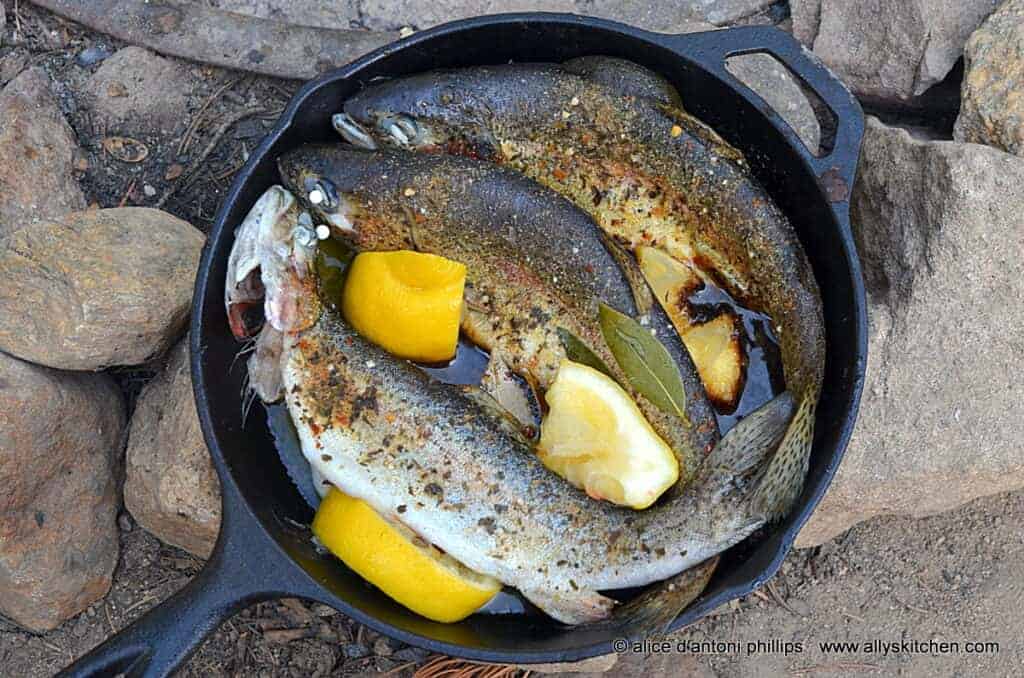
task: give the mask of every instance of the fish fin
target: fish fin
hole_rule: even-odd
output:
[[[266,322],[257,338],[254,349],[247,363],[249,378],[249,385],[264,403],[276,402],[283,397],[283,378],[281,364],[281,358],[283,347],[283,334]]]
[[[654,297],[648,285],[640,267],[634,256],[610,236],[600,230],[599,236],[606,249],[610,253],[622,272],[631,290],[638,315],[643,316],[649,314],[654,304]]]
[[[801,492],[809,465],[809,459],[813,438],[817,393],[811,396],[805,397],[787,429],[774,455],[758,480],[754,494],[755,508],[770,521],[777,520],[786,515]]]
[[[700,468],[693,485],[704,484],[726,492],[747,487],[751,481],[765,465],[784,436],[793,413],[795,405],[793,396],[786,390],[747,416],[738,423],[719,441]]]
[[[550,589],[521,589],[520,593],[547,614],[560,622],[571,625],[588,624],[608,619],[617,603],[614,599],[605,596],[595,591],[583,589],[571,591],[554,591]]]
[[[537,429],[539,405],[535,407],[536,396],[529,384],[515,375],[499,350],[492,349],[487,367],[481,379],[480,388],[492,396],[497,403],[517,420],[524,429]]]
[[[705,589],[719,562],[719,556],[715,556],[667,579],[652,585],[631,600],[618,606],[611,618],[597,624],[611,626],[637,636],[663,636],[674,619],[696,599]]]

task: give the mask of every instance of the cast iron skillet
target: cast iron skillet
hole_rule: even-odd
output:
[[[655,34],[613,22],[569,15],[531,13],[483,17],[444,25],[399,41],[304,85],[239,174],[219,212],[198,272],[191,324],[192,377],[200,422],[221,482],[223,521],[215,549],[204,569],[179,592],[65,670],[64,675],[166,676],[187,659],[211,631],[237,610],[263,599],[291,596],[320,601],[393,638],[437,652],[483,661],[518,663],[572,661],[613,651],[613,632],[563,627],[543,616],[479,614],[453,626],[429,622],[395,604],[333,558],[316,553],[307,528],[312,513],[284,472],[262,416],[250,416],[243,426],[240,399],[243,360],[229,369],[238,347],[229,330],[223,306],[223,283],[234,229],[260,194],[277,180],[276,157],[301,143],[335,139],[329,120],[344,99],[373,78],[400,76],[434,68],[521,61],[561,61],[586,54],[625,57],[663,74],[678,88],[688,109],[745,152],[755,172],[795,226],[820,284],[827,328],[827,362],[810,470],[802,496],[790,516],[759,539],[729,551],[705,594],[675,620],[672,629],[688,625],[729,600],[749,593],[775,574],[799,530],[823,495],[840,461],[855,421],[866,357],[866,321],[863,282],[850,231],[848,207],[863,128],[861,108],[849,92],[789,35],[771,28],[752,27],[685,35]],[[730,75],[723,65],[727,56],[761,52],[773,55],[820,97],[835,119],[834,143],[828,153],[816,158],[765,102]]]

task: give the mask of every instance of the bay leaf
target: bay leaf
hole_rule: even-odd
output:
[[[582,364],[597,370],[614,380],[616,379],[609,368],[601,358],[597,355],[577,336],[565,328],[557,327],[557,334],[569,360]]]
[[[602,331],[609,348],[632,387],[661,410],[687,421],[685,388],[678,367],[660,341],[646,328],[633,319],[604,304],[600,304],[599,318]]]

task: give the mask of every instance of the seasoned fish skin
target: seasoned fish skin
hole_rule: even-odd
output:
[[[555,64],[509,64],[429,72],[371,85],[344,102],[344,113],[381,143],[412,149],[465,154],[509,166],[562,194],[593,217],[602,229],[631,249],[641,245],[658,246],[679,259],[695,261],[744,305],[773,317],[779,339],[786,385],[799,401],[799,409],[757,492],[759,506],[774,518],[785,514],[800,492],[809,462],[815,410],[821,388],[825,358],[824,326],[819,291],[809,263],[789,222],[750,173],[744,157],[705,124],[661,99],[631,94],[627,84],[596,80]],[[388,123],[397,120],[415,133],[396,140]]]
[[[323,221],[341,213],[349,226],[344,234],[358,250],[418,249],[455,259],[467,265],[467,297],[471,302],[462,324],[467,335],[486,349],[499,352],[514,370],[543,390],[550,385],[565,354],[557,329],[566,328],[587,343],[617,375],[621,383],[626,383],[603,339],[598,322],[598,301],[633,315],[637,309],[621,269],[608,251],[594,222],[566,199],[513,171],[459,157],[388,151],[366,151],[339,144],[302,146],[279,159],[282,178]],[[632,394],[653,426],[678,454],[683,485],[718,439],[714,414],[688,353],[661,307],[652,308],[649,323],[680,368],[687,394],[687,422],[661,411],[637,393]],[[331,208],[308,204],[309,187],[326,185],[339,196]]]
[[[691,488],[642,512],[592,500],[544,468],[518,430],[478,389],[436,383],[409,363],[397,360],[363,339],[330,310],[325,310],[315,327],[285,336],[282,365],[285,398],[307,457],[318,472],[346,493],[363,499],[384,516],[403,523],[469,567],[519,589],[556,618],[571,624],[607,617],[612,603],[595,593],[599,590],[641,585],[668,577],[706,560],[746,537],[764,522],[737,498],[741,479],[761,462],[766,438],[780,435],[793,409],[788,395],[776,400],[770,412],[751,414],[718,445]]]

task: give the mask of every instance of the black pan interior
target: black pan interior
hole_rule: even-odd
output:
[[[818,412],[814,450],[804,494],[789,519],[729,552],[707,592],[676,621],[675,628],[692,622],[731,598],[745,594],[775,573],[796,532],[826,488],[852,428],[863,372],[864,313],[862,284],[845,217],[845,204],[834,214],[811,168],[763,113],[703,66],[700,51],[682,57],[670,48],[686,51],[686,37],[658,36],[608,22],[564,16],[522,15],[518,17],[492,17],[453,24],[420,34],[307,85],[297,96],[276,129],[255,152],[228,195],[210,237],[206,276],[201,275],[193,327],[201,346],[194,363],[200,409],[207,408],[208,436],[217,466],[238,489],[242,513],[251,513],[280,548],[321,587],[322,600],[375,626],[379,630],[434,650],[476,659],[513,662],[571,660],[606,652],[616,632],[565,628],[540,615],[476,615],[459,624],[445,625],[427,621],[397,606],[335,560],[316,551],[302,527],[311,519],[310,511],[284,472],[261,413],[251,414],[243,426],[240,397],[244,366],[241,360],[228,370],[239,348],[228,329],[223,310],[223,282],[234,229],[259,195],[277,180],[275,158],[301,143],[336,139],[328,120],[345,98],[376,77],[394,77],[430,69],[520,61],[560,61],[583,55],[611,55],[633,60],[666,76],[678,89],[688,110],[712,125],[726,139],[746,153],[758,177],[793,222],[812,263],[822,291],[828,338],[825,384]]]

